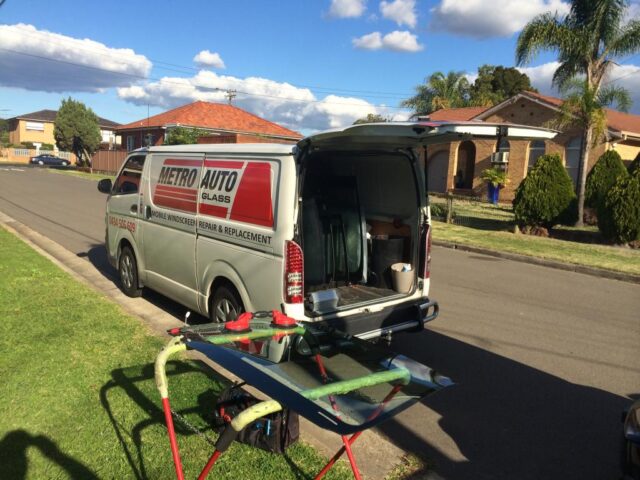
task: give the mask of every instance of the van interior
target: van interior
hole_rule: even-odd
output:
[[[300,217],[304,258],[304,290],[306,295],[305,308],[308,315],[315,316],[412,293],[415,284],[420,213],[418,187],[413,163],[409,157],[400,153],[388,153],[318,152],[307,157],[302,190],[302,213]],[[404,283],[393,282],[391,266],[395,264],[404,264]]]

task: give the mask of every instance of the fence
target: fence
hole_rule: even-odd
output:
[[[28,149],[24,148],[15,148],[4,148],[0,149],[0,160],[4,162],[29,163],[30,158],[34,156],[44,154],[53,155],[63,159],[67,160],[71,163],[75,163],[75,155],[70,152],[60,151]]]
[[[482,197],[464,196],[451,194],[429,193],[432,219],[448,223],[480,229],[493,230],[512,230],[514,226],[514,217],[512,208],[510,204],[492,204]]]
[[[91,162],[92,171],[115,174],[121,166],[127,154],[127,152],[123,150],[100,150],[93,155]]]

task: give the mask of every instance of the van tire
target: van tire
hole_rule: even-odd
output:
[[[244,312],[244,308],[241,300],[235,290],[223,284],[216,289],[211,302],[209,315],[211,322],[217,323],[221,323],[235,319],[240,313]]]
[[[130,247],[126,246],[122,248],[118,264],[118,269],[120,280],[121,289],[128,297],[137,297],[141,296],[142,290],[139,286],[137,264],[135,256]]]

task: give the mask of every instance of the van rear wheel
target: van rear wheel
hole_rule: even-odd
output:
[[[121,287],[122,291],[129,297],[139,297],[143,291],[139,286],[137,264],[135,256],[130,247],[126,246],[122,248],[118,265]]]
[[[217,323],[223,323],[227,321],[234,320],[241,313],[245,311],[241,300],[236,292],[226,286],[221,286],[216,289],[211,303],[210,314],[210,321]]]

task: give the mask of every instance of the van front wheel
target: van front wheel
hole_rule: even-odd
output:
[[[232,290],[225,286],[221,286],[216,289],[211,303],[210,314],[210,321],[218,323],[223,323],[231,320],[235,320],[238,315],[244,311],[242,302],[236,293]]]
[[[122,248],[118,265],[121,287],[125,294],[130,297],[139,297],[143,290],[139,287],[137,265],[135,257],[130,247],[126,246]]]

